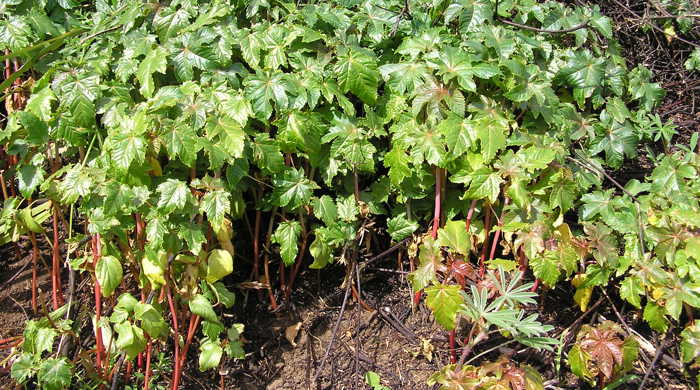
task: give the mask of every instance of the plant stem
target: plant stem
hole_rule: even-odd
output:
[[[442,193],[441,186],[442,182],[441,175],[442,169],[438,167],[435,167],[435,193],[434,214],[432,230],[432,235],[433,239],[437,239],[437,233],[440,226],[441,206],[441,199]]]
[[[275,299],[274,294],[272,290],[272,284],[270,276],[269,267],[269,262],[270,244],[272,235],[272,231],[276,214],[277,208],[276,206],[272,211],[270,218],[266,239],[265,249],[264,264],[264,270],[271,308],[273,311],[277,310],[278,306]]]
[[[306,224],[305,222],[306,218],[300,210],[299,213],[299,219],[302,231],[301,233],[302,237],[302,241],[300,250],[297,256],[294,267],[290,275],[289,282],[285,291],[285,301],[288,301],[291,294],[294,282],[299,271],[301,265],[303,261],[304,255],[308,241],[308,233],[306,229]]]
[[[259,248],[259,239],[261,224],[262,214],[262,210],[256,210],[255,218],[254,237],[252,237],[253,241],[253,253],[254,259],[252,275],[252,279],[257,282],[259,281],[259,255],[260,257]]]
[[[149,385],[151,373],[151,361],[152,345],[152,341],[149,337],[147,344],[146,359],[146,372],[144,378],[144,390],[148,390],[149,389]]]
[[[488,202],[485,203],[484,211],[486,214],[485,216],[484,233],[485,234],[479,266],[479,277],[483,278],[485,271],[485,265],[486,253],[489,243],[489,238],[491,226],[491,213],[490,208]]]
[[[102,376],[102,372],[103,363],[102,359],[104,350],[103,341],[100,323],[101,315],[101,290],[99,282],[95,276],[94,291],[96,311],[95,319],[96,325],[96,367],[98,375]],[[100,234],[98,233],[93,236],[92,242],[93,250],[93,267],[96,267],[98,261],[101,257],[101,241]]]
[[[145,228],[145,224],[139,213],[135,213],[134,215],[136,230],[136,242],[138,250],[144,250],[145,244],[144,236]]]
[[[481,331],[472,339],[465,346],[463,350],[459,360],[457,363],[458,366],[462,366],[464,362],[471,352],[476,345],[480,342],[484,340],[489,336],[485,331]]]
[[[7,200],[9,196],[8,195],[6,184],[4,177],[4,172],[0,171],[0,187],[2,191],[3,199],[3,201]]]
[[[201,318],[197,315],[191,313],[189,323],[189,328],[186,341],[180,355],[178,363],[178,370],[177,368],[178,376],[173,385],[173,390],[176,390],[179,383],[180,377],[182,370],[183,364],[186,359],[188,351],[192,341],[195,332],[198,326],[199,322]]]
[[[180,375],[179,370],[179,338],[180,340],[179,331],[178,318],[177,313],[172,296],[170,285],[168,284],[166,287],[166,294],[172,318],[174,334],[174,364],[173,362],[174,369],[172,381],[172,390],[177,390]]]
[[[32,253],[31,257],[32,263],[32,296],[31,300],[32,304],[32,309],[36,315],[38,309],[37,302],[37,262],[39,254],[39,251],[37,242],[36,237],[34,232],[30,232],[30,238],[32,245]]]
[[[456,330],[454,329],[449,332],[449,340],[450,356],[450,360],[451,364],[455,364],[457,362],[456,349]]]
[[[477,204],[477,200],[472,200],[470,207],[467,214],[465,228],[468,234],[469,234],[472,218]]]
[[[53,208],[53,236],[52,259],[52,291],[53,309],[56,310],[63,304],[62,286],[60,274],[60,252],[59,245],[58,222],[58,207],[54,203]]]
[[[504,202],[503,208],[501,212],[501,215],[497,222],[498,229],[495,232],[489,256],[489,260],[493,260],[497,246],[498,246],[501,230],[503,223],[503,219],[506,209],[509,204],[510,200],[508,197],[505,197]]]

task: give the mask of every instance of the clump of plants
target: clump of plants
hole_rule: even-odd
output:
[[[527,365],[519,365],[506,356],[502,356],[492,363],[487,361],[478,366],[464,365],[447,365],[438,372],[432,375],[427,382],[429,386],[439,384],[441,390],[460,389],[470,390],[487,389],[530,390],[544,390],[542,377],[535,369]]]
[[[611,321],[606,321],[596,326],[584,325],[577,334],[576,341],[568,354],[568,363],[573,373],[592,384],[596,384],[601,388],[619,378],[630,370],[638,355],[638,344],[634,338],[626,335],[620,325]]]
[[[641,309],[652,328],[663,332],[700,306],[697,275],[698,158],[691,148],[682,153],[656,156],[657,168],[648,179],[613,186],[609,176],[647,142],[670,143],[675,130],[651,113],[665,93],[643,65],[630,70],[618,53],[610,21],[597,9],[525,0],[425,1],[377,0],[310,3],[291,2],[178,0],[157,5],[131,0],[79,4],[71,1],[41,2],[13,1],[0,8],[0,48],[4,51],[7,119],[0,133],[4,206],[0,218],[0,242],[7,243],[28,234],[36,257],[39,239],[51,244],[51,308],[75,313],[75,306],[66,294],[65,272],[89,279],[94,299],[92,352],[96,363],[86,382],[105,385],[138,370],[148,388],[154,351],[172,351],[172,390],[178,387],[191,350],[198,350],[198,368],[204,372],[245,356],[241,335],[246,318],[224,318],[236,302],[235,288],[262,288],[270,310],[282,310],[294,299],[295,285],[304,268],[344,267],[354,300],[363,300],[354,275],[366,259],[392,247],[407,261],[416,305],[423,300],[450,335],[451,363],[465,360],[479,343],[498,335],[533,348],[552,348],[551,328],[526,308],[556,283],[572,280],[578,291],[574,299],[584,311],[595,286],[608,289]],[[531,379],[515,363],[500,361],[492,366],[449,366],[458,377],[478,374],[517,387]],[[15,374],[17,381],[47,382],[38,369]],[[14,363],[38,359],[18,352]],[[51,237],[39,224],[51,219]]]

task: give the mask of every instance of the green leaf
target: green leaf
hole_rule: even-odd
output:
[[[322,195],[321,197],[314,200],[313,206],[314,216],[319,219],[323,221],[327,225],[331,225],[336,221],[337,215],[337,208],[335,203],[331,197],[327,195]]]
[[[165,7],[154,15],[153,24],[162,40],[168,40],[166,39],[173,36],[178,32],[190,24],[190,9],[184,7],[180,8],[170,7]]]
[[[489,199],[490,203],[495,203],[500,193],[500,187],[503,181],[499,173],[484,167],[477,170],[471,173],[471,181],[469,188],[465,194],[466,197],[472,199]]]
[[[119,297],[116,307],[124,310],[131,313],[138,302],[139,301],[129,293],[122,293]],[[117,322],[122,322],[121,320]]]
[[[403,148],[394,146],[389,152],[384,155],[383,163],[385,167],[389,168],[389,175],[392,185],[399,185],[407,177],[411,176],[411,170],[409,166],[410,158]]]
[[[651,83],[650,80],[652,76],[651,71],[642,65],[639,65],[630,72],[628,77],[629,79],[628,91],[634,99],[639,99],[646,110],[649,111],[657,104],[658,104],[665,95],[665,90],[657,83]]]
[[[456,79],[458,83],[464,90],[471,91],[475,91],[477,86],[473,79],[474,75],[485,80],[499,74],[499,69],[495,66],[481,61],[476,64],[472,64],[473,59],[462,50],[454,47],[446,47],[441,50],[439,61],[435,64],[443,78],[443,82],[448,82],[453,79]]]
[[[202,321],[202,332],[208,339],[213,340],[218,340],[219,336],[224,330],[223,324],[218,323],[214,323],[207,321]]]
[[[244,81],[246,95],[251,102],[254,113],[258,118],[266,120],[270,118],[273,109],[272,102],[276,104],[278,110],[287,108],[289,103],[288,92],[288,84],[284,73],[278,73],[265,72],[261,73],[257,73],[248,77]]]
[[[700,70],[700,48],[695,48],[684,64],[685,68],[690,71],[695,70]]]
[[[231,255],[228,251],[221,249],[214,249],[209,254],[207,261],[207,268],[206,279],[208,283],[214,283],[233,272],[233,260]]]
[[[219,302],[227,308],[231,308],[235,302],[235,294],[226,288],[223,283],[217,282],[210,286],[212,287]]]
[[[47,124],[32,113],[25,111],[21,111],[14,114],[21,125],[26,131],[27,133],[25,140],[34,145],[41,146],[48,141],[49,131]]]
[[[444,227],[438,230],[438,244],[441,246],[447,246],[453,251],[467,257],[469,256],[469,251],[471,246],[470,235],[466,230],[466,224],[462,221],[447,221]]]
[[[61,105],[68,109],[72,120],[76,125],[88,127],[95,124],[95,103],[100,91],[100,79],[99,75],[82,71],[84,72],[66,73],[65,83],[60,84],[58,91],[54,90],[60,97]]]
[[[408,275],[408,278],[411,283],[413,291],[419,291],[430,285],[432,281],[437,281],[436,277],[436,273],[446,270],[446,266],[443,264],[443,260],[440,248],[432,237],[426,237],[419,249],[419,264],[415,271]]]
[[[568,353],[568,362],[569,366],[574,374],[581,378],[587,379],[591,379],[592,375],[588,368],[588,363],[590,359],[589,355],[582,349],[577,342]]]
[[[142,62],[140,63],[136,72],[136,77],[141,85],[139,90],[142,95],[147,98],[151,97],[155,88],[153,78],[153,74],[157,72],[163,74],[166,72],[167,58],[167,51],[160,46],[157,46],[150,50]]]
[[[13,363],[11,367],[11,377],[19,383],[22,384],[29,380],[34,374],[35,370],[35,365],[31,354],[25,352],[20,355]]]
[[[484,118],[476,122],[475,125],[476,133],[481,145],[481,152],[485,162],[489,162],[496,156],[498,152],[506,147],[506,138],[509,133],[509,126],[502,121],[494,119]]]
[[[664,308],[651,301],[647,301],[643,313],[643,317],[645,321],[649,324],[651,328],[659,332],[664,333],[668,329],[669,324],[665,317],[664,312]]]
[[[610,18],[606,16],[601,15],[598,9],[598,6],[595,6],[593,14],[589,20],[590,25],[592,26],[607,39],[611,39],[613,35],[612,22]]]
[[[557,282],[561,276],[561,272],[555,258],[545,255],[540,255],[529,259],[529,264],[536,278],[540,279],[543,283],[549,287],[553,287]]]
[[[285,169],[284,159],[281,153],[279,145],[274,140],[270,138],[268,134],[263,133],[257,135],[252,146],[253,152],[253,158],[255,162],[262,170],[268,174],[280,172]]]
[[[130,132],[132,133],[124,133],[114,136],[112,147],[112,160],[117,167],[125,171],[130,167],[133,162],[142,163],[146,154],[146,150],[148,146],[147,141],[143,137],[136,133]]]
[[[190,300],[188,305],[191,312],[199,316],[208,321],[216,323],[220,322],[209,300],[201,294],[197,294]]]
[[[645,291],[641,282],[637,277],[633,276],[627,276],[622,282],[620,286],[620,297],[624,299],[631,304],[637,308],[641,310],[641,296],[645,295]]]
[[[297,221],[287,221],[279,224],[272,237],[272,242],[280,245],[282,259],[285,265],[288,266],[294,264],[298,251],[298,242],[301,232],[301,224]]]
[[[183,81],[193,80],[194,76],[194,68],[204,71],[212,67],[213,63],[209,57],[212,57],[211,49],[203,43],[201,36],[187,33],[179,36],[174,39],[176,43],[170,48],[171,54],[171,61],[174,66],[175,74],[178,80]]]
[[[587,98],[591,96],[594,89],[600,86],[605,70],[604,66],[606,61],[595,56],[588,50],[576,50],[570,58],[565,68],[561,72],[569,84],[583,91],[583,97]]]
[[[200,372],[204,372],[204,371],[218,367],[223,354],[223,350],[219,343],[215,341],[208,340],[200,346],[199,364],[199,368]]]
[[[166,212],[171,212],[175,210],[182,209],[186,205],[188,200],[192,198],[189,187],[186,183],[176,179],[168,179],[157,187],[157,191],[160,195],[157,206]]]
[[[682,361],[685,363],[690,363],[697,360],[700,356],[700,321],[696,320],[685,328],[681,333],[681,341],[680,345]]]
[[[461,294],[461,287],[457,285],[450,285],[438,284],[425,289],[427,296],[426,303],[433,312],[435,316],[436,321],[442,325],[445,329],[450,330],[454,329],[456,325],[456,316],[459,309],[464,304],[464,300]]]
[[[356,221],[359,214],[360,210],[354,197],[354,195],[349,195],[346,197],[338,197],[337,202],[338,217],[343,221],[348,222],[352,222]]]
[[[72,366],[66,358],[48,358],[41,363],[37,375],[37,379],[42,389],[51,390],[60,390],[68,387],[71,383],[73,374],[72,371]]]
[[[205,213],[213,226],[221,226],[227,213],[230,213],[231,204],[230,201],[230,193],[222,190],[215,190],[207,193],[202,197],[200,204],[200,210]]]
[[[187,248],[196,256],[200,253],[202,246],[206,241],[202,226],[198,224],[194,223],[183,223],[178,226],[177,236],[181,239],[187,244]]]
[[[18,188],[24,198],[30,198],[39,185],[44,181],[44,170],[40,167],[32,165],[24,165],[18,170],[17,174]]]
[[[164,251],[158,252],[147,248],[141,263],[142,271],[151,284],[153,288],[160,286],[165,285],[165,271],[167,264],[167,255]],[[150,222],[148,226],[151,226]]]
[[[169,328],[162,315],[156,309],[153,305],[145,303],[137,302],[134,305],[134,315],[137,320],[141,321],[141,326],[150,337],[154,338],[158,338],[164,335],[167,335]]]
[[[109,297],[119,285],[122,281],[123,273],[122,267],[120,261],[116,258],[112,256],[102,256],[98,261],[95,270],[96,277],[101,289],[102,293],[105,297]]]
[[[344,93],[351,92],[365,103],[371,105],[376,103],[377,97],[377,93],[380,77],[375,57],[370,51],[358,48],[353,48],[341,47],[338,51],[338,59],[333,71],[337,76],[338,83]]]
[[[124,351],[129,359],[134,359],[137,355],[145,350],[146,344],[146,340],[142,329],[128,322],[124,322],[115,324],[114,328],[118,334],[118,337],[115,343],[117,348]]]
[[[309,248],[310,253],[314,259],[314,262],[308,268],[315,269],[321,269],[323,268],[332,261],[332,251],[331,247],[327,244],[324,238],[320,234],[316,234],[316,236]]]
[[[406,213],[401,213],[396,216],[387,220],[387,225],[388,231],[392,239],[392,241],[397,242],[402,240],[410,236],[417,230],[419,226],[417,222],[409,220],[406,216]]]
[[[5,16],[1,22],[0,20],[0,48],[5,49],[10,49],[10,51],[14,51],[28,47],[33,34],[30,25],[25,20],[25,18],[10,14],[9,16]]]
[[[27,103],[26,110],[30,112],[43,121],[47,122],[51,120],[52,112],[52,103],[57,100],[56,97],[51,88],[45,87],[38,91],[33,91]]]
[[[474,126],[474,122],[469,120],[465,120],[455,115],[450,115],[449,117],[438,124],[437,129],[439,133],[443,136],[449,152],[449,159],[455,159],[466,153],[472,145],[476,143],[478,136],[477,131]]]
[[[280,175],[274,177],[272,182],[274,187],[272,196],[278,206],[287,207],[291,210],[295,210],[300,207],[308,204],[312,194],[313,190],[319,188],[317,184],[305,177],[305,173],[302,169],[298,170],[294,168],[289,168]]]

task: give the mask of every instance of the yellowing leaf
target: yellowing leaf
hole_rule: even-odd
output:
[[[221,249],[214,249],[209,254],[207,261],[207,270],[206,279],[208,283],[213,283],[221,279],[233,271],[233,260],[231,255],[228,251]]]
[[[469,235],[466,231],[466,224],[462,221],[448,221],[443,228],[438,231],[438,244],[441,246],[446,246],[456,252],[465,256],[468,256],[471,243]]]
[[[438,284],[425,289],[427,296],[426,303],[433,312],[435,316],[436,321],[442,325],[445,329],[450,330],[454,329],[456,325],[456,316],[459,309],[464,302],[463,296],[460,294],[461,287],[457,285],[450,285]]]

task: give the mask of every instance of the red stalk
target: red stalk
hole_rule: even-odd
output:
[[[449,333],[449,338],[450,358],[451,364],[456,364],[457,360],[456,351],[456,330],[452,329]]]
[[[470,207],[467,214],[466,223],[465,227],[468,234],[469,232],[471,223],[477,202],[477,200],[472,200]]]
[[[413,305],[416,306],[419,304],[422,296],[422,290],[421,290],[414,292],[413,301]]]
[[[147,344],[146,361],[146,371],[144,379],[144,390],[148,390],[149,389],[149,385],[151,373],[151,361],[152,345],[152,341],[149,337]]]
[[[135,212],[134,216],[136,228],[136,239],[137,247],[141,250],[143,250],[145,246],[144,238],[145,226],[140,214],[136,213]]]
[[[262,210],[256,210],[255,218],[254,237],[252,237],[253,241],[253,254],[254,258],[253,271],[253,280],[257,282],[259,281],[259,239],[261,224]]]
[[[101,289],[98,280],[95,279],[94,289],[96,312],[96,362],[98,375],[101,375],[103,365],[102,356],[103,358],[104,349],[101,329],[100,325],[101,313]],[[97,263],[101,256],[101,241],[100,234],[98,233],[92,236],[93,256],[93,265],[95,268]]]
[[[133,370],[133,363],[130,361],[127,362],[126,373],[125,378],[130,378]]]
[[[268,293],[271,307],[273,311],[277,310],[278,306],[272,290],[272,282],[270,277],[269,266],[269,249],[271,241],[272,233],[273,226],[277,209],[275,208],[270,215],[270,220],[268,225],[268,229],[266,239],[266,248],[264,258],[264,270]]]
[[[4,339],[0,340],[0,345],[1,345],[14,342],[18,340],[22,339],[22,336],[13,336],[15,337],[11,337]]]
[[[480,264],[479,277],[483,278],[485,271],[485,263],[486,253],[489,243],[489,237],[491,225],[491,216],[490,207],[485,207],[485,221],[484,230],[485,236],[480,259]]]
[[[180,375],[179,368],[179,355],[180,357],[179,348],[179,329],[177,312],[174,303],[170,287],[166,286],[167,291],[166,292],[167,298],[171,313],[173,325],[174,335],[174,369],[172,383],[172,390],[176,390],[178,386],[179,382]]]
[[[432,232],[431,234],[433,239],[437,239],[437,235],[440,224],[441,212],[442,184],[442,180],[441,175],[442,171],[440,167],[435,167],[435,195],[434,212],[434,216],[432,226]],[[422,291],[418,291],[414,293],[413,302],[414,305],[419,305],[422,294]]]
[[[197,328],[200,321],[200,316],[191,313],[189,323],[189,327],[186,341],[184,346],[179,357],[176,370],[177,375],[174,381],[172,390],[177,390],[179,383],[180,377],[182,370],[183,364],[185,360],[195,332]]]
[[[280,261],[279,267],[280,283],[280,289],[283,291],[287,290],[286,289],[286,269],[285,265],[283,261]]]
[[[302,230],[302,239],[301,248],[297,256],[294,267],[290,275],[289,282],[285,291],[285,301],[288,301],[292,291],[292,288],[301,265],[303,261],[304,254],[306,250],[308,236],[305,225],[303,215],[299,212]]]
[[[54,310],[56,310],[63,305],[63,298],[60,273],[60,253],[59,246],[58,223],[58,209],[55,204],[53,207],[53,236],[52,259],[52,298]]]
[[[442,193],[441,186],[442,182],[441,175],[442,169],[436,166],[435,171],[435,183],[436,181],[435,193],[434,214],[432,230],[432,235],[433,239],[437,239],[437,233],[440,226],[441,206],[441,199]]]
[[[3,172],[0,172],[0,189],[1,187],[3,197],[3,201],[8,199],[9,195],[8,194],[6,185]]]
[[[495,233],[494,236],[489,257],[489,260],[493,260],[495,253],[499,240],[503,223],[503,219],[505,212],[506,207],[509,205],[509,198],[505,197],[504,204],[500,219],[497,222],[498,228]]]
[[[37,303],[37,262],[39,254],[39,251],[37,242],[36,237],[34,232],[30,232],[30,238],[32,245],[32,254],[31,258],[32,262],[32,296],[31,300],[33,312],[37,313],[38,308]]]
[[[24,340],[21,339],[14,342],[15,343],[11,343],[4,345],[0,345],[0,350],[5,349],[9,349],[14,348],[22,344]]]

